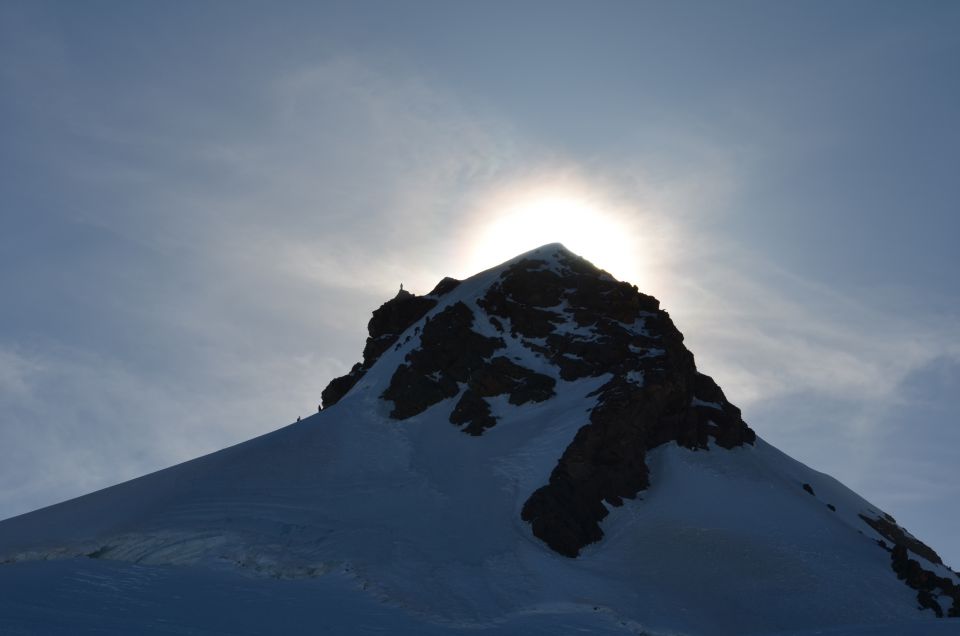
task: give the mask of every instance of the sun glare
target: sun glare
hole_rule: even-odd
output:
[[[637,282],[637,248],[628,226],[611,212],[606,211],[585,197],[559,194],[541,194],[522,198],[500,205],[493,220],[484,222],[471,251],[470,264],[474,271],[492,266],[544,244],[558,242],[622,280]]]

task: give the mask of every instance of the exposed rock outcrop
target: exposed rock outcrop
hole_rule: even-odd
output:
[[[460,391],[459,383],[466,383],[474,372],[484,365],[497,349],[502,349],[505,345],[501,339],[485,337],[472,330],[473,313],[463,302],[457,302],[431,318],[423,326],[419,347],[406,356],[406,361],[397,368],[387,389],[381,396],[395,403],[390,417],[405,419],[418,414],[444,399],[456,396]]]
[[[892,516],[886,515],[874,517],[863,514],[858,516],[879,534],[895,545],[901,545],[932,563],[940,565],[942,561],[939,555],[931,548],[905,531]]]
[[[354,365],[349,373],[332,380],[321,394],[323,408],[327,408],[340,400],[373,365],[385,351],[393,345],[404,331],[420,319],[437,304],[436,298],[416,296],[402,289],[395,297],[374,311],[368,325],[368,336],[363,353],[363,361]],[[444,279],[438,287],[442,286],[445,281],[454,279]]]
[[[476,436],[497,421],[484,398],[508,393],[510,404],[521,404],[532,401],[541,401],[553,396],[554,379],[518,365],[503,356],[493,356],[496,351],[505,347],[504,339],[484,336],[473,330],[474,314],[463,302],[456,302],[424,323],[419,347],[406,356],[405,362],[397,368],[383,397],[393,402],[392,418],[403,419],[417,415],[436,403],[459,394],[463,385],[467,389],[448,419],[455,424],[466,424],[465,431]]]
[[[947,577],[941,576],[931,569],[925,568],[915,559],[910,558],[911,553],[921,557],[931,564],[943,566],[941,558],[934,550],[908,533],[888,515],[874,517],[860,513],[859,518],[893,544],[891,551],[891,566],[899,579],[917,591],[917,599],[920,609],[930,609],[938,617],[944,617],[944,610],[937,597],[948,597],[952,602],[946,614],[951,617],[960,617],[960,587]]]

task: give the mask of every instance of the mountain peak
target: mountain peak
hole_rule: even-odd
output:
[[[463,283],[443,282],[428,297],[398,296],[373,312],[363,359],[347,375],[333,380],[323,393],[325,409],[336,403],[377,364],[387,365],[379,375],[390,381],[377,389],[381,400],[391,403],[389,417],[404,421],[433,408],[446,408],[449,422],[471,436],[481,436],[502,418],[495,406],[501,401],[516,407],[554,399],[558,383],[596,377],[600,384],[591,394],[582,428],[558,462],[548,482],[529,497],[521,516],[532,525],[534,533],[559,553],[572,557],[604,535],[598,523],[609,513],[604,505],[618,506],[649,485],[645,451],[670,441],[689,448],[707,449],[711,440],[723,449],[754,442],[756,436],[711,378],[699,373],[679,331],[654,297],[640,293],[635,286],[619,281],[556,242],[529,251]],[[396,354],[381,362],[381,356],[392,348]]]

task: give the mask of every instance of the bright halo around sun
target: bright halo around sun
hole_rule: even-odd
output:
[[[474,243],[470,259],[474,271],[494,266],[515,256],[545,244],[558,242],[620,279],[637,282],[637,249],[629,226],[612,213],[585,197],[561,194],[535,194],[500,204],[493,219],[484,222]]]

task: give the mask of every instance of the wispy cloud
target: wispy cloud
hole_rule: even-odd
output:
[[[898,389],[906,376],[939,356],[958,356],[960,337],[956,324],[946,318],[927,314],[922,306],[910,304],[910,300],[887,295],[875,296],[863,289],[859,296],[842,295],[825,284],[812,282],[779,270],[775,264],[758,259],[719,257],[696,264],[677,277],[676,308],[686,322],[703,365],[729,377],[727,384],[747,404],[811,391],[824,396],[856,400],[865,404],[878,401],[887,405],[900,398]]]
[[[317,354],[237,361],[223,360],[198,387],[176,382],[171,378],[125,368],[122,360],[85,351],[51,347],[38,351],[0,349],[0,410],[4,412],[0,453],[4,489],[0,503],[5,516],[35,507],[38,501],[49,503],[136,476],[235,443],[310,413],[311,405],[302,401],[339,365]]]
[[[71,316],[39,332],[21,327],[6,330],[0,341],[0,407],[5,413],[0,435],[0,478],[9,486],[0,497],[0,517],[135,476],[271,429],[312,411],[327,380],[345,371],[361,353],[368,314],[402,281],[416,289],[433,285],[457,251],[458,205],[465,187],[493,179],[513,160],[511,145],[475,117],[416,81],[379,74],[352,62],[336,60],[273,78],[257,90],[265,97],[255,116],[236,127],[187,138],[178,129],[183,122],[148,119],[126,125],[99,102],[72,104],[71,121],[83,121],[77,136],[65,137],[54,165],[66,198],[48,203],[47,224],[81,230],[69,236],[55,271],[41,268],[39,250],[21,249],[21,284],[9,290],[10,304]],[[30,288],[43,286],[38,308]],[[162,96],[150,112],[164,112]],[[96,239],[97,250],[83,244]]]

